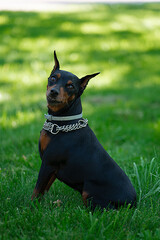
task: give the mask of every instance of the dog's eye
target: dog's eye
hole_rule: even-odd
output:
[[[56,80],[56,78],[54,77],[52,77],[50,78],[52,82],[55,82]]]
[[[68,84],[65,86],[69,89],[74,89],[74,88],[73,84]]]
[[[56,78],[54,77],[49,77],[48,80],[48,84],[49,86],[54,85],[52,84],[56,82]]]

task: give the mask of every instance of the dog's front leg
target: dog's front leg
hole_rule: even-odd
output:
[[[31,200],[34,200],[32,199],[37,198],[44,194],[46,191],[48,192],[53,182],[55,181],[56,177],[56,171],[54,167],[52,166],[46,165],[43,161],[40,169],[37,182],[32,195]]]

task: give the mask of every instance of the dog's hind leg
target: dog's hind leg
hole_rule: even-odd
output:
[[[115,207],[112,202],[108,199],[104,198],[103,193],[101,188],[100,190],[100,186],[98,186],[89,181],[86,181],[83,187],[82,198],[84,203],[86,207],[89,207],[91,211],[95,211],[93,210],[98,209],[101,211],[112,209],[115,209]]]

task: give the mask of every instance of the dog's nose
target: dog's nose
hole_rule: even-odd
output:
[[[53,97],[57,97],[59,93],[57,89],[53,88],[51,89],[51,93]]]

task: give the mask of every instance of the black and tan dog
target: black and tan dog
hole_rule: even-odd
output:
[[[136,201],[136,192],[129,179],[119,166],[116,163],[107,153],[99,142],[93,132],[88,125],[88,121],[82,118],[82,109],[80,97],[88,83],[88,81],[99,73],[88,75],[80,79],[72,73],[61,70],[59,64],[55,51],[54,53],[55,65],[48,80],[47,91],[46,95],[48,104],[48,115],[46,115],[47,120],[44,125],[40,135],[39,146],[40,155],[42,162],[37,182],[32,196],[32,200],[44,194],[49,189],[56,178],[73,188],[81,193],[84,202],[86,206],[90,205],[94,211],[96,206],[102,208],[115,208],[127,204],[135,205]]]

